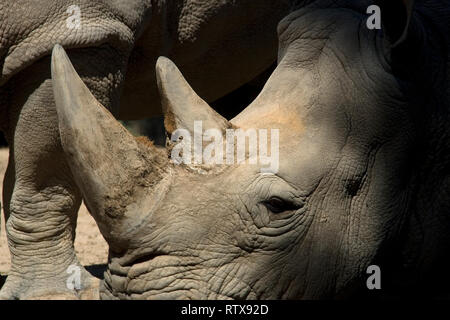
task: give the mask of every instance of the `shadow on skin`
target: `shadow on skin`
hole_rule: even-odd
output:
[[[7,276],[8,275],[0,275],[0,288],[2,288],[6,280]]]
[[[106,271],[107,265],[105,264],[94,264],[96,265],[85,266],[85,269],[93,276],[101,280],[103,280],[104,276],[104,272]],[[3,276],[0,281],[0,285],[2,285],[4,282]]]

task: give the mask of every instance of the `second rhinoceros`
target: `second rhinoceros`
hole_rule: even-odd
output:
[[[284,299],[340,297],[365,284],[367,266],[375,263],[406,286],[433,283],[430,268],[449,266],[444,254],[449,245],[449,180],[448,83],[448,74],[444,67],[449,60],[445,50],[437,50],[431,60],[429,50],[448,47],[446,40],[425,29],[423,16],[435,19],[443,14],[438,5],[420,5],[414,10],[410,1],[385,1],[384,32],[368,29],[365,25],[367,1],[318,1],[287,16],[279,26],[280,49],[278,66],[258,98],[236,118],[228,121],[215,112],[192,90],[174,64],[166,58],[159,58],[156,68],[159,87],[166,116],[165,123],[169,135],[181,128],[191,132],[194,121],[202,121],[204,129],[274,129],[279,130],[279,169],[273,173],[262,173],[258,164],[242,163],[199,166],[172,163],[169,152],[130,135],[94,97],[80,79],[61,47],[54,48],[52,64],[54,89],[62,144],[73,174],[93,215],[110,247],[109,262],[101,294],[102,298],[141,299]],[[394,289],[396,280],[389,283]]]

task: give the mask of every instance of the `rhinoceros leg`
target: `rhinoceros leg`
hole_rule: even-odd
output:
[[[98,294],[98,281],[82,268],[76,256],[73,245],[75,234],[77,212],[81,202],[81,196],[67,164],[61,147],[50,72],[50,59],[46,58],[16,77],[11,83],[9,111],[10,129],[7,133],[11,144],[9,167],[4,193],[5,211],[7,219],[6,228],[12,263],[8,277],[0,293],[0,298],[6,299],[75,298],[95,298]],[[77,49],[70,55],[87,84],[105,105],[111,106],[122,78],[120,71],[123,60],[112,51],[107,49]],[[70,276],[80,274],[80,289],[68,287],[67,281]],[[74,279],[68,282],[76,286],[78,281]]]

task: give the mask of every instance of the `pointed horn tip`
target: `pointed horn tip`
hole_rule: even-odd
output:
[[[61,50],[64,51],[63,47],[59,44],[58,43],[54,45],[53,50],[53,54],[54,54],[61,51]]]
[[[65,62],[69,62],[69,66],[71,64],[66,52],[62,46],[58,44],[56,44],[53,49],[52,52],[51,66],[52,76],[53,79],[56,76],[58,72],[62,72],[63,71]]]
[[[175,64],[170,60],[170,59],[164,56],[159,56],[157,60],[156,66],[159,67],[163,67]]]
[[[160,76],[164,75],[162,74],[167,74],[169,70],[171,71],[175,70],[179,70],[178,69],[173,61],[166,57],[162,56],[161,56],[157,59],[156,68],[156,73]]]
[[[63,47],[61,45],[57,44],[53,47],[52,54],[52,62],[56,62],[59,58],[63,58],[67,56],[65,51]]]

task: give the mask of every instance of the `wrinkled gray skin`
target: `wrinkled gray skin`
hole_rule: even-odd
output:
[[[449,242],[449,110],[448,38],[448,9],[437,3],[417,3],[413,11],[411,1],[389,1],[383,3],[385,33],[368,30],[365,25],[367,3],[363,1],[319,1],[289,15],[279,25],[279,63],[257,100],[229,123],[197,96],[170,60],[160,57],[156,67],[167,132],[172,133],[177,128],[192,128],[193,120],[204,120],[204,128],[276,128],[280,130],[280,171],[275,175],[261,174],[259,165],[244,164],[203,168],[175,165],[168,160],[167,151],[133,138],[94,98],[78,77],[60,46],[55,48],[52,65],[55,96],[63,148],[76,181],[91,212],[110,246],[109,264],[101,294],[102,298],[164,299],[169,298],[205,299],[330,298],[345,295],[360,283],[364,287],[367,266],[378,261],[392,274],[399,270],[388,266],[398,261],[402,273],[394,274],[398,282],[427,283],[436,279],[429,275],[445,265]],[[283,201],[276,209],[266,203],[275,197]],[[445,277],[439,283],[448,283]]]
[[[257,76],[276,60],[276,25],[291,9],[291,0],[237,1],[195,1],[105,0],[101,1],[77,0],[39,1],[29,0],[8,0],[0,2],[0,130],[4,132],[10,147],[10,159],[4,183],[3,205],[6,215],[8,240],[12,258],[12,266],[5,284],[0,293],[0,298],[17,298],[24,299],[54,297],[62,298],[95,297],[95,281],[83,270],[83,290],[76,292],[66,289],[67,266],[79,264],[73,249],[76,216],[81,200],[81,194],[74,181],[61,147],[50,72],[50,53],[56,43],[63,45],[83,80],[98,100],[117,117],[123,119],[135,119],[152,116],[161,112],[154,68],[158,55],[168,56],[178,63],[196,89],[209,101],[226,94]],[[82,14],[81,30],[67,29],[66,22],[69,15],[66,11],[71,5],[79,5]]]

